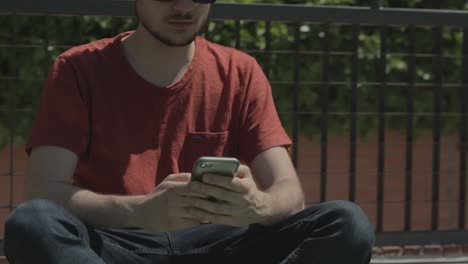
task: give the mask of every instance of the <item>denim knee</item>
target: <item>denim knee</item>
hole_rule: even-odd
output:
[[[374,228],[368,218],[357,204],[347,201],[331,201],[323,204],[323,206],[328,208],[333,214],[335,219],[339,219],[342,227],[340,234],[343,239],[341,240],[344,244],[343,246],[348,249],[354,251],[371,250],[375,240]]]
[[[45,200],[32,200],[19,205],[10,215],[7,219],[5,225],[5,253],[8,259],[12,263],[102,263],[102,261],[96,261],[96,255],[89,249],[90,243],[88,232],[85,224],[71,213],[61,206],[51,201]]]
[[[52,219],[53,214],[63,210],[61,207],[50,201],[46,200],[30,200],[20,205],[10,214],[6,220],[5,225],[5,231],[12,231],[20,234],[28,230],[28,233],[43,230],[44,226],[43,225],[49,223],[48,219]]]
[[[48,200],[30,200],[18,206],[8,217],[5,222],[5,248],[6,250],[17,243],[32,243],[44,237],[45,235],[50,234],[50,230],[54,223],[54,219],[57,214],[61,214],[61,212],[65,211],[62,207]]]

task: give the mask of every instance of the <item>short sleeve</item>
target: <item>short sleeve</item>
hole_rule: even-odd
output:
[[[89,111],[85,99],[85,94],[80,90],[78,78],[71,64],[64,57],[58,57],[52,67],[42,92],[41,97],[29,139],[26,146],[26,151],[29,155],[33,147],[42,146],[56,146],[65,148],[75,153],[80,156],[84,153],[88,145],[89,135]]]
[[[282,125],[277,112],[273,98],[270,84],[263,72],[261,68],[253,58],[246,73],[247,79],[247,88],[244,100],[241,116],[242,120],[240,136],[240,157],[249,165],[258,154],[266,150],[275,147],[282,146],[289,148],[292,143],[290,139]]]

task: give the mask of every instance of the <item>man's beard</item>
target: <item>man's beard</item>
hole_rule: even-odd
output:
[[[159,32],[155,30],[151,29],[150,25],[143,19],[139,15],[137,11],[136,13],[140,23],[149,34],[154,38],[164,44],[171,47],[183,47],[188,45],[193,42],[196,37],[197,36],[207,31],[208,27],[209,19],[209,13],[206,17],[197,31],[196,31],[187,37],[183,39],[174,39],[169,36],[165,36]],[[180,16],[175,17],[176,18],[185,18]],[[175,36],[178,33],[174,33]]]

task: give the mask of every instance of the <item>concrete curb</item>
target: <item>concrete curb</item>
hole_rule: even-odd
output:
[[[407,257],[409,258],[400,257],[392,259],[373,259],[371,260],[371,264],[438,264],[436,263],[442,264],[440,263],[447,264],[468,264],[468,259],[467,255],[462,257]]]

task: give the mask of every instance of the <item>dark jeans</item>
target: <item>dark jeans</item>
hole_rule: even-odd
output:
[[[151,233],[138,229],[97,229],[87,226],[65,209],[49,201],[43,200],[33,200],[20,205],[8,218],[5,225],[5,252],[8,259],[12,264],[30,264],[34,263],[53,264],[58,263],[63,264],[76,263],[83,264],[106,263],[212,263],[220,264],[229,263],[243,264],[256,263],[275,263],[350,264],[360,264],[369,263],[374,241],[373,229],[369,221],[360,208],[353,203],[342,201],[326,202],[307,209],[273,226],[252,225],[244,228],[208,224],[193,228],[167,233]]]

